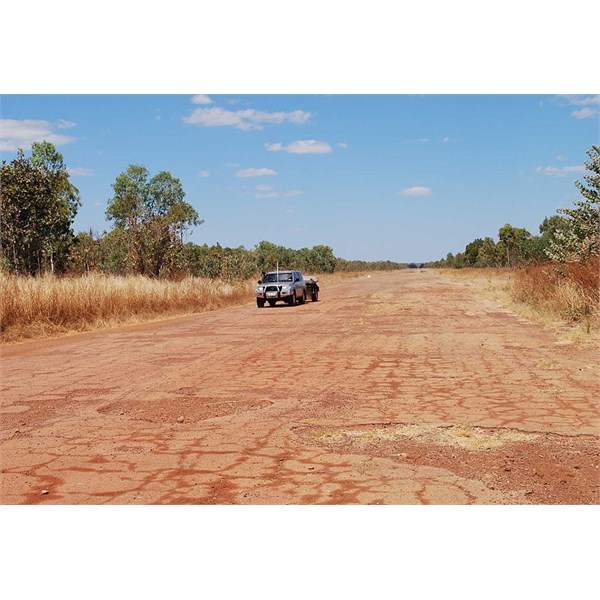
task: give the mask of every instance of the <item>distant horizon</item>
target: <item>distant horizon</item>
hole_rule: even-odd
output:
[[[462,251],[471,240],[488,236],[497,239],[498,229],[507,223],[538,235],[538,224],[579,197],[574,182],[585,174],[586,151],[597,142],[600,95],[228,95],[194,94],[182,95],[3,95],[0,125],[0,149],[4,162],[14,160],[18,147],[29,153],[32,142],[48,140],[63,154],[74,184],[79,188],[82,202],[73,230],[102,232],[111,228],[104,215],[115,178],[131,164],[144,164],[152,175],[164,170],[181,180],[188,201],[205,222],[191,231],[188,242],[252,249],[262,240],[296,249],[323,244],[331,247],[336,257],[352,260],[428,263]]]

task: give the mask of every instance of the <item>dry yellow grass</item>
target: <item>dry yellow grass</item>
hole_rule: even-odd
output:
[[[73,278],[61,278],[50,276],[34,278],[0,275],[0,322],[3,342],[12,342],[26,339],[53,336],[73,331],[84,331],[161,317],[209,311],[218,308],[246,303],[253,299],[254,281],[244,281],[236,283],[189,277],[177,282],[151,279],[140,276],[121,277],[93,274],[88,276]]]
[[[441,276],[461,282],[486,299],[497,301],[503,304],[510,304],[512,301],[512,294],[515,278],[515,271],[511,269],[489,268],[466,268],[462,269],[431,269]]]
[[[600,258],[591,256],[588,260],[565,263],[553,263],[530,266],[517,271],[513,293],[515,300],[532,305],[540,312],[550,315],[559,315],[568,322],[577,323],[589,333],[592,328],[598,329],[600,318]]]
[[[513,430],[484,428],[463,424],[447,426],[420,424],[400,424],[392,427],[377,427],[320,431],[313,433],[313,438],[323,443],[336,444],[350,442],[357,445],[365,446],[381,442],[390,442],[401,441],[407,438],[414,442],[433,445],[458,447],[470,451],[478,451],[501,447],[508,443],[514,442],[529,441],[536,438],[538,434],[531,434]]]
[[[95,274],[71,278],[62,278],[49,275],[41,277],[19,277],[2,273],[0,277],[0,331],[2,343],[11,343],[31,339],[57,336],[72,332],[86,331],[174,316],[198,313],[251,302],[254,298],[255,278],[235,283],[194,277],[188,277],[178,281],[158,280],[140,276],[114,276]],[[360,273],[336,273],[319,275],[319,284],[328,287],[364,275]]]
[[[596,343],[599,336],[598,305],[597,300],[591,299],[568,278],[555,286],[550,286],[546,283],[535,281],[533,285],[525,286],[524,282],[532,281],[530,273],[511,269],[491,268],[466,268],[464,269],[435,269],[437,273],[443,277],[457,281],[469,287],[473,292],[482,297],[496,302],[517,316],[553,330],[561,337],[573,342],[584,343]],[[537,298],[534,289],[545,289],[546,297],[543,302]],[[583,306],[593,308],[580,319],[574,319],[575,314],[583,314]]]
[[[335,273],[316,274],[318,278],[318,282],[321,287],[325,286],[327,287],[339,284],[357,278],[366,276],[366,272],[337,272]],[[306,273],[306,276],[313,274],[311,273]]]
[[[120,277],[95,274],[76,278],[57,278],[50,275],[38,278],[19,277],[2,274],[0,278],[0,323],[3,342],[58,335],[73,331],[83,331],[164,317],[209,311],[218,308],[246,303],[253,299],[254,280],[233,283],[189,277],[177,282],[151,279],[139,276]],[[440,275],[459,281],[487,299],[497,302],[518,316],[559,331],[563,336],[575,341],[592,342],[598,339],[598,311],[565,328],[569,315],[581,312],[581,295],[568,280],[557,287],[551,299],[535,304],[529,303],[520,286],[520,295],[515,292],[517,272],[507,269],[446,269],[437,271]],[[343,273],[318,275],[321,287],[328,287],[362,276],[366,273]]]

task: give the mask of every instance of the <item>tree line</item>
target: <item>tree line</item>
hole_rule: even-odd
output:
[[[582,261],[592,256],[597,256],[600,251],[600,146],[593,145],[587,154],[591,161],[585,162],[586,174],[583,178],[586,184],[576,180],[575,184],[581,195],[581,199],[576,200],[573,207],[558,209],[556,215],[545,218],[539,226],[539,235],[532,234],[525,229],[506,224],[498,230],[497,241],[490,237],[478,238],[467,244],[464,251],[456,254],[448,253],[446,258],[428,263],[428,266],[446,268],[481,267],[520,267],[528,264],[551,261],[563,262]]]
[[[331,248],[327,246],[318,246],[296,250],[273,244],[267,241],[262,241],[253,249],[224,247],[218,244],[210,246],[178,241],[170,247],[159,271],[148,272],[143,270],[143,263],[129,260],[128,245],[132,243],[128,235],[118,230],[114,230],[100,237],[92,232],[82,232],[77,235],[70,267],[73,272],[82,274],[94,271],[103,273],[128,275],[143,274],[155,277],[175,277],[188,275],[229,280],[251,277],[263,271],[275,270],[278,264],[280,269],[296,268],[306,272],[324,273],[334,271],[337,261]]]
[[[9,163],[3,162],[0,171],[0,269],[21,275],[39,275],[48,272],[82,274],[93,272],[121,275],[139,274],[151,277],[179,277],[187,275],[226,279],[249,278],[258,273],[276,269],[299,269],[305,272],[324,273],[339,271],[398,269],[406,265],[389,261],[348,261],[334,256],[331,246],[318,245],[311,248],[293,249],[262,241],[254,249],[201,245],[185,241],[190,229],[203,223],[194,207],[186,201],[181,181],[164,170],[152,176],[143,165],[130,164],[116,179],[112,186],[113,194],[107,205],[106,216],[113,228],[100,234],[93,231],[73,232],[73,223],[81,203],[78,190],[69,180],[69,174],[63,157],[50,142],[33,143],[31,155],[26,158],[22,150],[18,151],[17,158]]]

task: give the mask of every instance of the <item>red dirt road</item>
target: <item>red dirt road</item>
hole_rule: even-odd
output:
[[[600,394],[597,351],[557,340],[552,333],[518,319],[497,305],[473,295],[466,287],[430,272],[409,270],[359,279],[323,290],[319,303],[259,309],[252,305],[156,323],[4,347],[1,361],[0,500],[3,504],[40,503],[73,504],[291,504],[599,504]]]

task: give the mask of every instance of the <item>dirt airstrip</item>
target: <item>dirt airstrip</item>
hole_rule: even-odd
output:
[[[0,495],[1,503],[112,504],[599,504],[600,390],[597,349],[561,341],[551,332],[521,320],[494,303],[478,297],[460,284],[423,270],[410,270],[361,278],[322,290],[319,303],[258,309],[255,304],[179,319],[3,347],[1,360]]]

